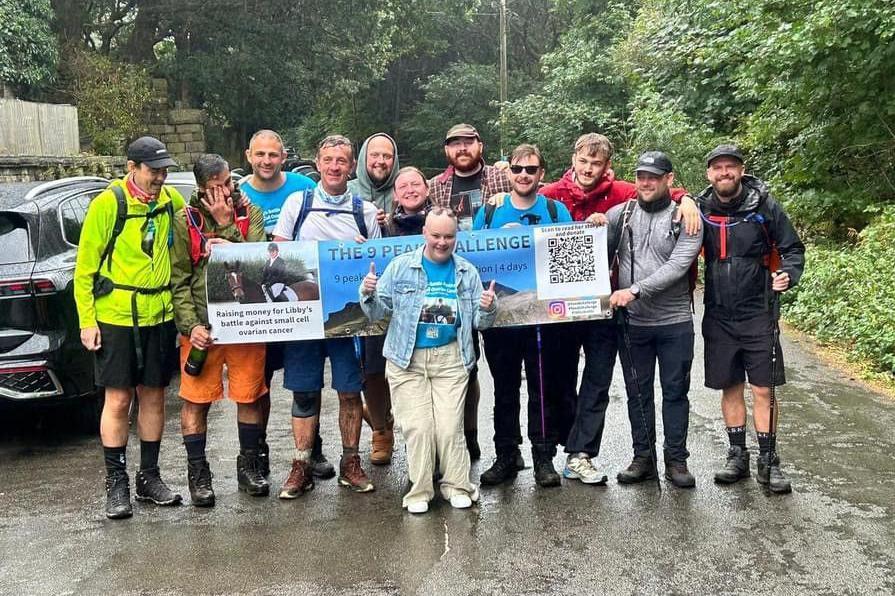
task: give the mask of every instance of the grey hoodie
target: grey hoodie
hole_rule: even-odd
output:
[[[689,235],[679,227],[672,226],[676,203],[671,202],[665,207],[654,212],[646,212],[637,201],[629,213],[628,224],[633,235],[634,257],[634,282],[641,288],[640,297],[628,305],[631,324],[647,326],[667,325],[691,321],[688,273],[691,264],[698,255],[702,242],[702,234]],[[619,289],[625,289],[631,287],[631,253],[629,231],[622,229],[622,221],[626,203],[611,208],[607,214],[609,221],[608,228],[609,256],[611,262],[618,245],[619,269]]]
[[[382,209],[387,213],[391,213],[393,209],[394,191],[394,183],[400,168],[396,142],[388,135],[384,133],[376,133],[365,140],[358,154],[356,175],[357,177],[349,182],[348,187],[351,192],[376,205],[377,208]],[[382,137],[387,139],[391,142],[394,153],[394,163],[389,176],[385,181],[378,185],[371,179],[366,167],[368,143],[376,137]]]

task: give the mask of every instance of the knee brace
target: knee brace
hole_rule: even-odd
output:
[[[307,418],[315,416],[319,413],[320,395],[320,391],[308,392],[303,392],[293,391],[293,395],[292,416],[298,418]]]

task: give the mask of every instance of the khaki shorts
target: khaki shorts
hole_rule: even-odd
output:
[[[228,390],[228,398],[237,403],[252,403],[268,391],[265,381],[265,366],[266,348],[265,344],[239,344],[237,345],[213,345],[209,350],[200,376],[192,376],[182,372],[179,395],[186,401],[202,404],[221,400],[224,396],[223,374],[224,364],[227,368]],[[191,346],[188,339],[181,336],[180,356],[181,370],[187,359]]]

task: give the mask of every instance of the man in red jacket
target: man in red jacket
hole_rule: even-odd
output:
[[[597,471],[591,460],[598,456],[609,398],[608,393],[617,352],[616,328],[613,320],[598,320],[563,324],[568,333],[561,345],[565,354],[557,360],[564,365],[553,369],[554,382],[563,385],[563,409],[568,415],[558,423],[561,434],[564,427],[568,430],[565,449],[568,456],[563,476],[590,484],[602,484],[607,476]],[[634,184],[616,178],[611,166],[613,147],[607,137],[593,132],[580,136],[574,146],[571,168],[557,181],[544,186],[540,192],[547,197],[561,201],[569,210],[575,221],[605,222],[605,213],[614,206],[638,197]],[[692,198],[681,200],[688,193],[682,188],[675,188],[670,190],[674,201],[682,201],[680,210],[686,232],[691,234],[700,233],[700,216]],[[578,392],[578,365],[582,346],[585,354],[585,363],[580,390]]]

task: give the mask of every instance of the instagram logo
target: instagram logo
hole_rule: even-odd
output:
[[[562,319],[566,317],[567,310],[566,309],[566,303],[563,301],[551,301],[548,305],[548,317],[555,319]]]

